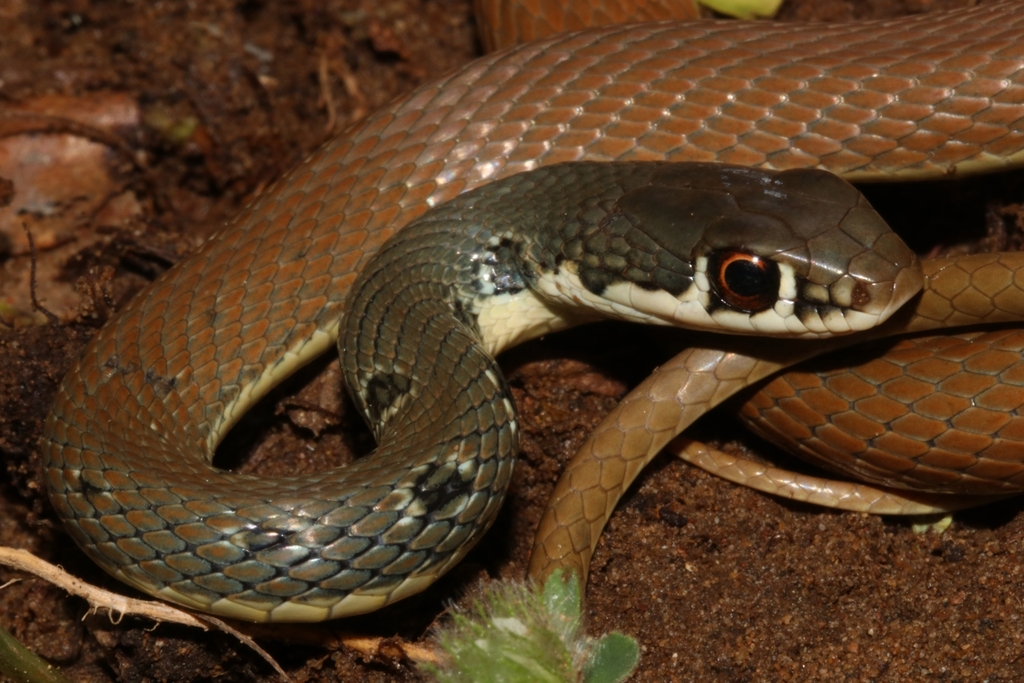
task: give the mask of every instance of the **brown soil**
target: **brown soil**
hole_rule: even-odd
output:
[[[0,5],[0,140],[54,138],[60,156],[85,139],[99,146],[83,164],[100,174],[98,185],[79,190],[84,174],[65,160],[55,165],[56,182],[74,189],[50,211],[27,208],[0,217],[0,307],[0,315],[31,322],[28,244],[20,225],[31,226],[38,250],[38,296],[62,322],[0,331],[0,444],[5,474],[0,481],[0,544],[30,550],[89,581],[131,594],[85,559],[60,528],[41,489],[37,440],[57,383],[83,345],[112,311],[231,216],[251,194],[349,121],[478,54],[469,1],[269,0],[143,3],[7,0]],[[602,538],[587,591],[590,632],[620,630],[638,637],[643,650],[637,681],[1022,681],[1024,518],[1016,501],[961,514],[945,533],[915,534],[905,521],[826,511],[771,498],[728,484],[663,455],[625,497]],[[609,324],[601,329],[559,335],[513,352],[503,360],[524,416],[524,451],[508,501],[493,531],[460,566],[425,593],[375,615],[307,628],[279,627],[261,631],[260,640],[297,681],[406,681],[420,678],[393,645],[423,639],[448,605],[493,578],[522,578],[533,531],[562,465],[604,413],[669,351],[665,336]],[[268,665],[230,637],[128,619],[114,625],[104,616],[85,617],[86,605],[39,580],[0,569],[0,581],[23,579],[0,592],[0,624],[77,681],[276,681]],[[366,449],[366,435],[347,436],[355,418],[325,421],[302,406],[342,404],[331,358],[294,381],[264,407],[258,436],[234,444],[246,452],[239,467],[256,472],[326,468],[350,450]],[[1024,201],[1022,175],[1014,174],[975,182],[876,189],[871,198],[921,252],[984,235],[990,225],[1024,225],[1011,203]],[[932,2],[808,0],[786,6],[786,18],[843,19],[932,9]],[[374,656],[363,656],[335,644],[339,632],[394,638]],[[726,414],[700,427],[706,437],[736,433]],[[26,189],[0,182],[0,206]],[[766,447],[750,439],[739,445],[765,454]]]

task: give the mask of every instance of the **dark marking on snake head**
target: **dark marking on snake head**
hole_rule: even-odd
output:
[[[586,289],[596,295],[601,296],[607,288],[621,280],[613,274],[599,268],[581,267],[579,274],[581,282]]]
[[[808,320],[817,319],[822,319],[830,313],[837,310],[842,311],[839,307],[831,305],[826,305],[814,304],[799,300],[794,303],[794,312],[800,321],[806,325]]]
[[[692,285],[693,267],[689,260],[690,242],[678,238],[672,241],[656,231],[651,224],[657,221],[639,209],[620,204],[614,206],[595,224],[586,226],[579,263],[579,276],[583,286],[596,295],[602,295],[607,287],[622,282],[628,282],[649,291],[663,290],[678,297]],[[673,245],[670,250],[662,241]]]

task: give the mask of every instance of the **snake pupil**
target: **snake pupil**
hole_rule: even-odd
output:
[[[715,290],[723,301],[732,308],[749,313],[754,313],[773,307],[778,297],[780,278],[778,266],[775,262],[744,252],[726,252],[712,256],[709,262],[709,276]]]

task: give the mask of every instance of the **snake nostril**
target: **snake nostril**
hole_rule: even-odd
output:
[[[857,282],[854,286],[850,294],[851,300],[851,307],[857,309],[861,309],[867,306],[871,303],[872,299],[871,295],[867,287],[862,282]]]

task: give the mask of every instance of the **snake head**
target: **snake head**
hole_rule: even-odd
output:
[[[604,298],[623,318],[731,333],[793,337],[824,337],[868,329],[882,322],[920,291],[924,281],[918,258],[888,226],[857,189],[831,173],[813,169],[772,171],[714,164],[665,164],[644,184],[624,192],[585,244],[577,275],[583,288]],[[631,253],[607,255],[608,233],[624,235]],[[638,313],[621,314],[626,307]]]

